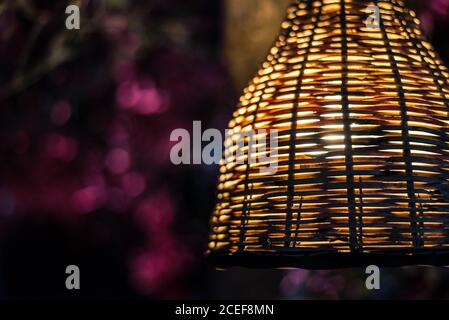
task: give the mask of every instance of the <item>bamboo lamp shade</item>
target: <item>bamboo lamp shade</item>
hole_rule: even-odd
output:
[[[257,164],[235,164],[221,161],[216,207],[212,216],[208,254],[217,266],[332,268],[369,265],[390,266],[423,264],[438,265],[449,264],[449,159],[448,131],[449,127],[449,73],[422,33],[418,19],[400,0],[367,1],[358,0],[313,0],[298,1],[290,6],[279,36],[262,66],[245,90],[229,125],[230,132],[236,134],[254,129],[278,130],[277,170],[275,174],[262,174]],[[380,22],[377,28],[368,28],[366,7],[376,4],[380,11]],[[232,144],[227,139],[224,152],[231,152]]]

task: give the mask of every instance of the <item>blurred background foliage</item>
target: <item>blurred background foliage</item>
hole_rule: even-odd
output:
[[[364,289],[365,274],[363,269],[323,271],[289,270],[249,270],[238,268],[225,271],[214,270],[202,257],[207,241],[209,215],[213,208],[217,166],[174,166],[169,162],[170,134],[174,128],[191,128],[193,120],[201,120],[204,128],[225,128],[242,89],[266,54],[278,31],[288,0],[192,0],[188,1],[164,0],[137,1],[117,0],[48,1],[2,0],[0,4],[0,199],[0,298],[254,298],[317,299],[360,298],[449,298],[449,272],[444,268],[413,267],[383,270],[381,291],[371,292]],[[449,0],[408,1],[419,13],[425,31],[444,60],[449,63],[448,13]],[[80,265],[82,290],[76,292],[65,290],[65,267],[70,264]],[[81,8],[81,30],[65,30],[65,7],[75,3]]]

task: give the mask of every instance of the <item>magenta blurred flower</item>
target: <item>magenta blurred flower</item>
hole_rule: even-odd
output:
[[[128,196],[132,197],[136,197],[140,195],[145,190],[146,184],[145,179],[143,175],[136,172],[129,172],[122,177],[122,187],[124,191]]]
[[[157,241],[161,239],[152,236],[162,233],[166,233],[169,229],[173,221],[174,210],[171,199],[169,198],[167,194],[163,192],[159,192],[159,193],[152,195],[141,203],[137,208],[136,217],[138,223],[146,228],[151,231],[150,236]]]
[[[163,244],[152,250],[142,252],[136,255],[131,264],[132,274],[132,279],[136,288],[145,294],[156,294],[163,295],[165,290],[170,286],[170,281],[174,280],[185,272],[187,272],[191,258],[188,248],[180,243],[173,243],[173,235]]]
[[[281,282],[280,287],[281,290],[284,296],[288,297],[293,296],[296,294],[304,283],[307,277],[309,272],[307,270],[299,269],[294,269],[296,270],[291,270],[287,271]]]
[[[130,165],[130,157],[129,152],[125,150],[120,148],[115,148],[117,149],[113,149],[107,154],[106,159],[106,165],[111,172],[115,174],[121,174],[125,173],[128,169]]]
[[[72,198],[74,209],[81,213],[88,213],[93,211],[102,205],[104,201],[104,196],[105,196],[104,192],[101,188],[93,186],[89,186],[79,190],[74,193]]]
[[[431,5],[430,5],[432,10],[438,17],[443,18],[448,17],[449,13],[449,0],[431,0]]]
[[[176,260],[176,256],[167,251],[161,252],[153,252],[149,251],[141,254],[136,257],[132,263],[132,277],[136,287],[144,293],[151,294],[163,289],[167,282],[176,272],[175,267],[178,262]]]
[[[117,91],[117,102],[120,107],[134,112],[138,114],[147,115],[155,113],[159,113],[165,111],[168,106],[168,96],[155,88],[154,84],[150,81],[130,81],[126,80],[120,84]]]
[[[119,85],[117,92],[117,102],[122,108],[127,109],[133,108],[139,101],[141,97],[141,93],[140,88],[137,82],[133,81],[125,81]]]

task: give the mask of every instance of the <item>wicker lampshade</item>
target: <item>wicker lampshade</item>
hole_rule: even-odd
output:
[[[449,74],[430,44],[424,39],[417,18],[400,0],[367,1],[357,0],[312,0],[297,2],[289,7],[281,32],[263,65],[245,90],[228,128],[236,135],[254,129],[274,129],[278,130],[277,165],[275,174],[262,174],[258,164],[235,164],[223,161],[221,165],[216,208],[211,220],[211,232],[208,253],[218,266],[226,266],[330,268],[368,265],[449,264],[449,147],[448,143],[449,116]],[[377,28],[367,28],[367,8],[375,4],[380,10],[380,22]],[[226,153],[233,152],[231,138],[225,141]]]

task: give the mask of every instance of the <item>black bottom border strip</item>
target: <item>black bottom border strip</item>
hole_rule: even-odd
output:
[[[321,319],[325,317],[336,318],[357,318],[369,314],[370,318],[380,320],[397,316],[399,320],[409,316],[419,317],[419,313],[436,314],[446,312],[449,303],[445,301],[359,301],[352,300],[344,301],[295,301],[291,300],[271,301],[266,300],[260,301],[236,301],[181,300],[177,301],[37,301],[6,301],[0,302],[0,309],[3,315],[25,316],[35,318],[41,315],[47,318],[66,319],[80,319],[96,317],[103,319],[182,319],[303,319],[314,317]]]

